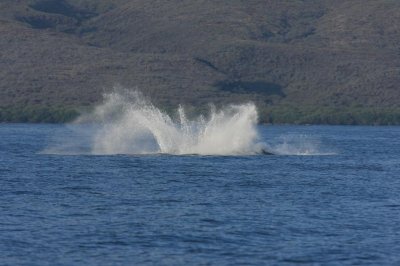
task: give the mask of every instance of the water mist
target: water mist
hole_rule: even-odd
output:
[[[126,154],[153,154],[160,153],[180,155],[187,154],[210,155],[245,155],[262,153],[262,146],[259,142],[259,136],[257,130],[258,115],[255,105],[251,103],[239,105],[231,105],[219,110],[212,108],[207,116],[200,115],[191,120],[187,118],[184,108],[180,107],[176,110],[176,115],[169,115],[156,107],[135,92],[123,93],[113,93],[105,95],[103,104],[97,106],[92,113],[81,116],[73,125],[91,125],[90,133],[85,132],[85,136],[91,136],[86,140],[90,147],[88,153],[99,155]]]

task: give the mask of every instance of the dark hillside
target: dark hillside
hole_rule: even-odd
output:
[[[221,104],[254,100],[263,111],[262,120],[275,122],[324,122],[333,110],[342,110],[349,118],[343,123],[380,123],[382,116],[390,115],[392,123],[397,119],[400,107],[400,2],[395,0],[307,0],[249,0],[155,1],[135,0],[1,0],[0,8],[0,109],[19,108],[80,108],[92,105],[101,100],[101,95],[117,84],[124,87],[141,90],[159,104],[167,107],[182,103],[200,108],[211,102]],[[302,117],[291,119],[279,114],[286,112],[302,113]],[[360,121],[359,116],[370,113],[376,109],[374,118]],[[303,117],[314,117],[308,120]],[[318,121],[313,118],[320,116]]]

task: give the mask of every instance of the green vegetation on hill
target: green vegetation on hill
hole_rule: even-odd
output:
[[[73,116],[71,107],[88,108],[101,101],[103,92],[109,92],[116,85],[141,91],[159,106],[168,107],[183,104],[201,109],[211,103],[218,105],[254,101],[262,111],[261,121],[278,123],[377,124],[399,124],[398,111],[400,107],[400,33],[397,25],[400,17],[400,1],[388,0],[307,0],[267,0],[263,1],[221,0],[173,0],[167,1],[127,0],[1,0],[0,5],[0,121],[39,122],[62,122]]]
[[[371,108],[360,108],[358,107],[341,109],[337,108],[309,107],[294,108],[288,107],[281,107],[279,108],[262,110],[260,118],[262,123],[285,124],[315,124],[338,125],[400,125],[400,108],[375,109]]]
[[[0,107],[0,122],[11,122],[34,123],[63,123],[70,122],[80,114],[76,110],[72,109],[61,108],[37,107],[8,107],[10,108]]]
[[[291,107],[277,107],[273,108],[267,108],[259,110],[259,119],[260,123],[275,124],[315,124],[338,125],[400,125],[400,108],[395,109],[393,108],[381,109],[361,108],[357,107],[344,109],[313,107],[303,107],[299,108]],[[80,112],[72,108],[54,107],[56,108],[42,107],[17,107],[8,108],[2,107],[0,110],[0,122],[44,123],[64,123],[71,122],[79,116]],[[173,108],[167,108],[171,114],[177,111]],[[201,112],[201,110],[189,110],[193,113]]]

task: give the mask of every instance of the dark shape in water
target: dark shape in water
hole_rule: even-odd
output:
[[[261,152],[262,155],[276,155],[264,149],[262,149]]]

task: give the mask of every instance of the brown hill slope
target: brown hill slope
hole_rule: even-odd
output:
[[[103,92],[108,91],[116,84],[141,90],[162,105],[174,105],[180,103],[202,106],[210,102],[222,103],[254,100],[263,108],[299,107],[344,108],[356,106],[360,108],[400,108],[400,100],[400,2],[393,0],[342,0],[336,1],[322,0],[246,0],[161,1],[129,0],[3,0],[0,5],[0,106],[87,106],[99,101]]]

